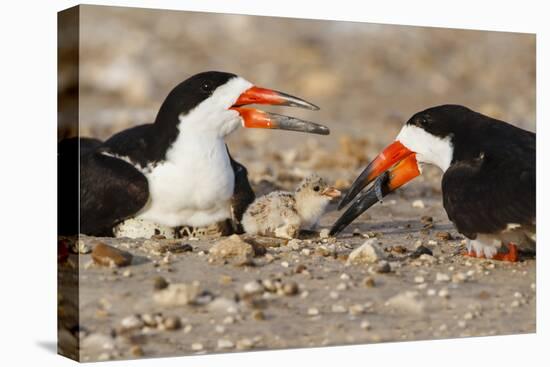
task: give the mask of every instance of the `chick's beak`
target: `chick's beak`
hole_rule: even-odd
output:
[[[321,192],[321,194],[330,198],[330,199],[337,198],[341,196],[341,191],[333,187],[328,187]]]
[[[337,221],[333,226],[331,230],[331,235],[339,233],[357,217],[385,196],[421,174],[420,173],[415,153],[411,151],[398,141],[396,141],[387,147],[369,164],[352,185],[349,191],[339,204],[339,210],[353,200],[361,191],[365,187],[375,180],[375,183],[366,191],[360,195],[355,201]]]
[[[311,110],[317,110],[320,108],[315,105],[299,98],[285,93],[254,86],[242,93],[231,108],[239,113],[243,121],[243,126],[249,128],[261,128],[287,130],[318,134],[327,135],[331,132],[326,126],[303,120],[278,114],[267,112],[252,108],[242,107],[251,104],[277,105],[303,108]]]

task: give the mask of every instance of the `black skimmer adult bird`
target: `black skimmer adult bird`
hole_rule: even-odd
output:
[[[443,170],[442,185],[443,204],[448,216],[459,232],[469,239],[468,254],[474,256],[513,261],[517,260],[517,246],[534,249],[536,229],[536,135],[507,123],[485,116],[460,105],[442,105],[417,113],[408,120],[394,141],[370,163],[355,181],[339,205],[339,209],[350,203],[370,182],[375,181],[371,187],[360,195],[332,227],[331,234],[337,234],[363,212],[380,200],[384,196],[421,174],[423,164],[434,164]]]
[[[238,76],[230,73],[210,71],[195,75],[176,86],[168,95],[159,110],[154,123],[137,126],[117,133],[104,142],[87,141],[85,145],[93,147],[80,152],[80,233],[92,235],[111,235],[113,226],[128,218],[138,218],[165,226],[174,227],[185,226],[202,227],[226,220],[234,215],[242,216],[247,204],[255,199],[248,182],[246,169],[230,157],[223,138],[240,127],[280,129],[327,135],[329,131],[328,127],[294,118],[244,107],[249,104],[264,104],[289,106],[318,110],[318,106],[284,93],[258,87]],[[240,213],[232,213],[232,208]]]

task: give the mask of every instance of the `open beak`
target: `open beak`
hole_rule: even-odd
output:
[[[387,147],[369,164],[352,185],[349,191],[342,200],[339,205],[339,209],[341,209],[355,198],[361,191],[365,187],[375,180],[375,182],[367,191],[363,192],[337,221],[333,226],[330,233],[333,235],[339,233],[357,217],[388,194],[416,177],[420,174],[415,154],[398,141],[396,141]]]
[[[333,187],[329,187],[325,189],[324,189],[321,194],[328,197],[332,199],[337,198],[341,196],[341,191]]]
[[[251,104],[279,105],[283,106],[298,107],[313,110],[317,110],[320,108],[315,105],[299,98],[289,95],[285,93],[254,86],[242,93],[231,108],[239,113],[243,121],[243,126],[249,128],[261,128],[287,130],[326,135],[330,134],[330,130],[325,126],[295,118],[273,113],[267,112],[252,108],[242,107]]]

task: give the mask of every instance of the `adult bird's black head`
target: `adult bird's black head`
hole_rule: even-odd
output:
[[[166,98],[160,109],[154,125],[179,125],[180,129],[189,130],[194,132],[211,133],[223,137],[241,126],[249,128],[264,128],[299,131],[325,135],[329,134],[329,129],[324,126],[294,118],[250,108],[242,107],[249,104],[260,104],[299,107],[317,111],[318,107],[299,98],[280,92],[255,86],[248,81],[234,74],[223,72],[210,71],[197,74],[184,81],[175,87]]]
[[[332,227],[331,233],[335,234],[341,231],[358,216],[377,202],[383,197],[421,174],[422,164],[432,164],[438,166],[445,172],[451,164],[483,158],[485,148],[492,148],[488,146],[506,144],[506,139],[522,130],[500,121],[485,116],[460,105],[443,105],[424,110],[415,114],[406,122],[393,143],[388,146],[369,164],[355,181],[339,205],[339,210],[352,201],[367,185],[376,180],[369,190],[362,193]],[[506,146],[501,146],[496,149],[506,149]]]

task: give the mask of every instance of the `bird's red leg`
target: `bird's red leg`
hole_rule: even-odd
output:
[[[518,260],[518,252],[517,247],[514,243],[510,243],[507,245],[508,251],[507,253],[498,253],[493,256],[493,259],[496,260],[504,261],[517,262]]]
[[[482,253],[478,255],[476,251],[473,249],[473,245],[469,250],[467,250],[463,253],[461,254],[464,256],[478,258],[485,258],[484,254]]]
[[[472,249],[471,250],[467,250],[461,254],[464,256],[471,257],[477,257],[477,253]]]

